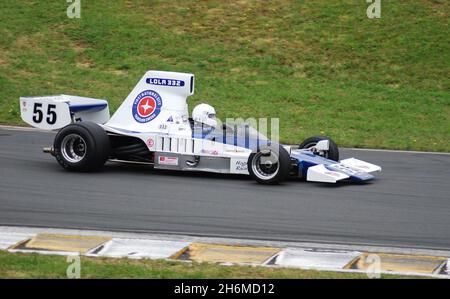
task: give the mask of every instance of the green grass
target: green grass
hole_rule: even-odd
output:
[[[205,101],[215,106],[219,117],[279,117],[281,138],[284,142],[297,143],[308,136],[320,134],[332,137],[342,146],[443,151],[450,151],[450,31],[448,25],[450,2],[445,0],[383,1],[381,19],[367,19],[365,1],[287,1],[180,1],[82,1],[81,19],[68,19],[66,15],[67,1],[3,1],[0,7],[0,123],[21,124],[18,106],[18,96],[66,93],[108,99],[114,111],[147,69],[155,69],[196,73],[196,93],[190,100],[190,106]]]
[[[329,279],[333,278],[346,279],[363,279],[368,277],[363,274],[321,271],[244,266],[224,266],[206,263],[189,263],[176,261],[154,260],[142,260],[95,258],[81,257],[81,265],[80,274],[81,278],[152,278],[193,279],[210,278],[225,279],[229,278],[282,279],[286,278],[299,279],[314,279],[318,278]],[[66,257],[34,254],[10,253],[0,250],[0,279],[11,278],[67,278],[66,273],[68,266],[73,262],[67,262]],[[381,278],[411,278],[406,276],[382,275]]]

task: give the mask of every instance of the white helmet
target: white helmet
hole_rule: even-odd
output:
[[[214,108],[210,105],[202,103],[202,104],[197,105],[193,110],[192,115],[193,120],[196,122],[202,123],[212,127],[216,127],[217,123],[216,118],[215,119],[216,113]]]

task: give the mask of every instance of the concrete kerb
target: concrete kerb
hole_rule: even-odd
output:
[[[439,252],[445,255],[424,255],[422,251],[415,249],[403,250],[399,248],[377,248],[362,246],[356,251],[357,245],[351,245],[352,249],[343,249],[344,245],[301,243],[292,243],[288,246],[275,246],[283,244],[274,241],[246,240],[219,238],[128,233],[93,231],[65,229],[30,228],[22,227],[0,227],[0,249],[6,249],[10,252],[49,254],[70,256],[81,255],[92,257],[107,257],[140,259],[144,258],[182,261],[186,262],[199,261],[214,262],[223,265],[251,265],[278,268],[294,268],[312,270],[358,273],[367,273],[366,268],[356,266],[361,259],[368,254],[378,253],[382,258],[388,256],[387,265],[400,264],[389,271],[389,267],[380,269],[380,273],[422,276],[440,278],[450,278],[447,265],[449,261],[450,252]],[[71,251],[70,248],[77,248],[73,240],[87,240],[98,240],[99,244],[93,243],[88,245],[92,247],[82,252]],[[32,240],[45,241],[37,248],[25,246]],[[434,262],[425,269],[420,258]],[[406,259],[414,259],[415,263],[410,264],[405,268],[402,263]],[[64,247],[65,240],[70,240],[70,247]],[[51,240],[51,246],[47,246],[46,240]],[[185,253],[194,252],[193,257]],[[412,250],[417,255],[410,255]],[[416,270],[413,265],[418,265]],[[61,248],[67,250],[56,250]]]

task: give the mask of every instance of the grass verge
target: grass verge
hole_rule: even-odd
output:
[[[294,145],[310,135],[328,135],[336,140],[340,146],[439,151],[450,151],[450,75],[450,52],[448,16],[450,2],[445,0],[383,1],[381,19],[368,19],[366,15],[367,3],[363,1],[297,1],[291,0],[269,1],[247,0],[227,2],[217,0],[207,1],[110,1],[106,0],[82,1],[80,20],[66,17],[67,1],[3,1],[0,11],[0,123],[20,124],[18,97],[63,93],[109,99],[113,112],[147,69],[190,72],[197,75],[196,93],[190,100],[190,108],[201,102],[207,102],[215,106],[220,118],[276,117],[280,119],[281,140]]]
[[[248,266],[224,266],[207,263],[189,263],[176,261],[156,260],[145,259],[141,260],[123,259],[81,257],[81,278],[97,278],[101,279],[124,278],[132,278],[139,279],[143,278],[154,279],[170,278],[175,279],[196,279],[209,278],[226,279],[231,278],[235,279],[242,278],[267,279],[363,279],[368,277],[363,274],[322,271]],[[66,257],[47,255],[15,253],[0,251],[0,279],[10,278],[59,279],[67,278],[66,272],[69,264]],[[381,278],[411,278],[410,276],[382,275]]]

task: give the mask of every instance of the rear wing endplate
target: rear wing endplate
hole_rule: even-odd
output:
[[[20,97],[20,110],[22,120],[28,124],[34,127],[45,130],[56,130],[66,126],[72,122],[83,121],[90,121],[101,124],[106,123],[110,117],[109,113],[108,102],[105,100],[67,95],[56,95],[54,96]]]

